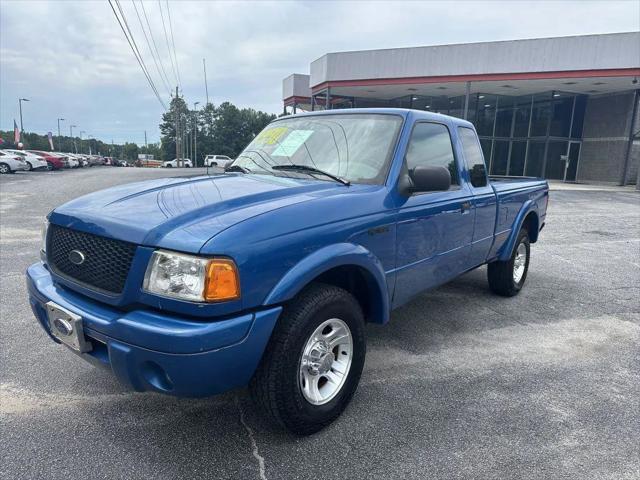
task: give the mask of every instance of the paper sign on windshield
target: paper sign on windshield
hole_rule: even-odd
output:
[[[289,157],[295,154],[296,152],[309,137],[313,134],[313,130],[293,130],[288,135],[271,154],[273,156],[285,156]]]

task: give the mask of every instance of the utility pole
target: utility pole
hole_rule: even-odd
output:
[[[180,168],[182,165],[180,153],[180,145],[179,122],[179,113],[176,107],[174,122],[175,122],[175,137],[176,153],[177,163]],[[176,86],[176,101],[178,98],[178,86]],[[177,101],[175,106],[177,107]]]
[[[80,153],[82,153],[82,148],[83,146],[82,141],[82,137],[83,133],[87,133],[84,131],[80,131]]]
[[[77,127],[77,125],[70,125],[70,137],[72,137],[75,153],[77,153],[77,147],[74,136],[73,135],[72,131],[74,127]]]
[[[147,139],[147,133],[145,129],[144,133],[145,143],[145,148],[148,148]]]
[[[206,63],[204,57],[203,59],[203,65],[204,77],[206,96],[206,105],[210,104],[209,103],[208,85],[207,80],[206,67]]]
[[[62,151],[61,142],[61,136],[60,125],[60,121],[64,121],[66,119],[62,118],[58,118],[57,120],[58,130],[58,143],[59,151]]]
[[[194,168],[195,167],[197,167],[197,112],[197,107],[200,102],[194,102],[194,118],[193,141],[193,146],[194,158],[192,159]]]
[[[22,107],[21,105],[23,101],[29,102],[30,100],[26,98],[19,98],[19,106],[20,118],[20,122],[21,134],[25,133],[24,132],[23,124]]]

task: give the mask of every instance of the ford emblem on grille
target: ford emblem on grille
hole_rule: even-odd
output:
[[[70,322],[64,319],[60,318],[55,318],[57,319],[54,319],[53,323],[57,331],[61,334],[65,336],[70,336],[73,332],[73,328]]]
[[[70,262],[76,265],[80,265],[84,263],[85,259],[86,258],[84,253],[78,250],[73,250],[68,253],[68,258]]]

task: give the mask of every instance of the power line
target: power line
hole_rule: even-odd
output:
[[[149,84],[163,108],[166,110],[167,108],[161,98],[154,83],[149,74],[136,46],[134,48],[135,42],[132,36],[129,39],[130,31],[127,24],[127,29],[122,23],[123,20],[126,26],[126,20],[119,4],[118,0],[115,1],[122,16],[122,20],[121,21],[113,5],[113,0],[108,0],[111,8],[118,23],[126,38],[137,61],[146,77]],[[129,30],[129,36],[127,33]]]
[[[158,0],[158,4],[162,21],[164,34],[168,52],[175,80],[176,80],[176,84],[179,84],[179,80],[176,71],[169,43],[169,38],[167,32],[162,9],[162,5],[160,0]]]
[[[178,64],[176,51],[173,32],[171,16],[169,6],[169,1],[165,0],[170,28],[172,47],[173,45],[173,52],[175,60],[176,71],[178,76],[178,82],[182,90],[181,84],[181,81],[179,69]]]
[[[169,98],[171,94],[169,85],[166,81],[162,74],[155,55],[148,38],[134,0],[132,0],[132,3],[141,28],[147,44],[149,50],[151,54],[157,71],[160,78],[164,85],[167,90]]]
[[[150,26],[143,0],[140,0],[140,2],[147,26],[148,26],[150,35],[155,51],[157,57],[163,74],[166,81],[167,85],[170,85],[171,83],[168,78],[166,71],[163,64],[162,58],[159,53],[159,50],[156,43],[154,38],[153,31]]]

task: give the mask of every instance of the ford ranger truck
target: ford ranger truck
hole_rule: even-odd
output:
[[[43,228],[41,261],[27,268],[27,284],[33,313],[51,338],[92,363],[109,368],[120,381],[136,391],[153,391],[179,396],[207,396],[247,385],[259,408],[296,435],[314,433],[337,418],[352,398],[363,370],[366,348],[365,323],[387,324],[392,311],[417,296],[486,263],[490,290],[507,297],[518,294],[527,279],[531,248],[544,224],[548,198],[548,183],[538,178],[489,178],[474,125],[466,121],[432,113],[397,109],[328,110],[285,117],[271,122],[221,174],[160,179],[122,185],[75,199],[50,212]]]

